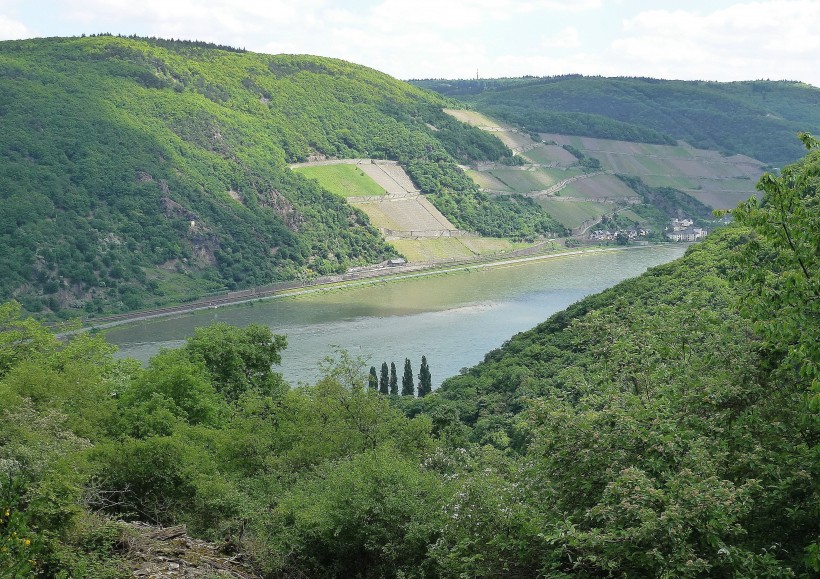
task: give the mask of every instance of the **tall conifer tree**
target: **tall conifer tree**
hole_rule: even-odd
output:
[[[390,368],[389,389],[390,395],[398,395],[398,389],[397,374],[395,362],[391,361]]]
[[[381,368],[379,382],[379,392],[386,395],[389,391],[389,372],[387,363],[383,361]]]
[[[369,388],[373,390],[378,390],[378,379],[377,372],[375,366],[371,366],[368,381]]]
[[[432,391],[432,383],[431,374],[427,363],[426,356],[422,356],[421,365],[418,377],[419,378],[418,391],[418,397],[424,397]]]
[[[405,360],[403,377],[402,380],[402,390],[401,392],[402,396],[414,396],[414,379],[410,360],[407,357]]]

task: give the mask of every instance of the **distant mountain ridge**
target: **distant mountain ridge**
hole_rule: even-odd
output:
[[[718,150],[726,154],[744,154],[777,167],[796,161],[804,154],[795,136],[799,131],[820,132],[820,88],[793,81],[773,81],[717,82],[664,80],[647,78],[565,76],[462,80],[418,80],[411,83],[466,102],[482,112],[539,133],[554,133],[661,144],[673,144],[680,139],[698,148]]]

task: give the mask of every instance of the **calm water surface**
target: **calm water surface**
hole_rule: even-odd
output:
[[[648,268],[680,257],[687,248],[683,245],[671,245],[599,254],[578,255],[499,267],[396,281],[381,281],[374,284],[197,312],[176,317],[162,318],[112,328],[106,332],[107,340],[119,347],[119,356],[146,361],[160,349],[178,347],[200,326],[220,322],[242,326],[254,323],[267,324],[275,333],[288,335],[288,348],[282,353],[282,365],[279,369],[292,384],[314,382],[320,377],[319,362],[338,346],[365,358],[378,369],[383,361],[394,361],[401,377],[405,356],[410,359],[417,374],[421,356],[426,354],[436,388],[445,378],[481,361],[486,353],[499,346],[516,333],[530,328],[582,298],[642,273]]]

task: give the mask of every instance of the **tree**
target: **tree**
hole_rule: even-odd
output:
[[[371,366],[369,374],[368,383],[370,389],[374,390],[378,390],[378,377],[377,372],[375,366]]]
[[[390,367],[389,389],[390,395],[397,395],[398,391],[397,374],[395,362],[391,362]]]
[[[405,360],[403,377],[402,380],[402,387],[401,396],[414,396],[414,381],[412,369],[410,360],[407,357]]]
[[[197,329],[184,348],[193,362],[202,362],[208,371],[214,388],[229,401],[237,401],[244,392],[254,389],[268,395],[285,390],[286,386],[280,374],[273,372],[272,365],[281,363],[281,352],[288,344],[285,336],[272,334],[270,328],[256,324],[241,328],[219,323]]]
[[[432,391],[432,385],[431,374],[427,363],[426,356],[422,356],[420,369],[418,377],[419,381],[418,386],[418,395],[420,398],[425,396]]]
[[[191,424],[216,424],[220,405],[224,403],[216,393],[208,378],[207,372],[201,362],[192,362],[183,350],[163,350],[151,359],[147,368],[138,374],[127,389],[120,395],[119,406],[123,415],[123,430],[133,437],[160,433],[155,424],[159,415],[177,417]]]
[[[389,372],[387,363],[383,361],[381,368],[379,383],[379,392],[385,395],[389,393]]]
[[[52,351],[56,348],[57,342],[52,333],[36,321],[24,317],[21,305],[16,302],[12,301],[0,304],[0,378],[19,362],[38,352]]]
[[[820,183],[820,142],[809,134],[801,133],[800,137],[809,152],[803,160],[785,168],[780,176],[765,173],[756,186],[764,195],[762,202],[753,197],[732,211],[735,221],[752,228],[755,236],[743,254],[745,280],[751,291],[743,306],[744,313],[751,317],[756,331],[760,333],[774,352],[779,352],[798,372],[800,379],[805,380],[813,394],[813,405],[820,408],[820,250],[820,218],[818,190]]]

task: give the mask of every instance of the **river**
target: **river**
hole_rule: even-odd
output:
[[[405,358],[409,358],[417,375],[422,354],[427,356],[435,388],[446,378],[482,360],[485,353],[500,346],[515,333],[528,329],[580,299],[643,273],[648,268],[681,257],[687,246],[680,244],[563,257],[400,280],[384,279],[373,284],[257,302],[116,326],[106,331],[106,339],[119,347],[118,356],[135,358],[145,362],[161,348],[179,347],[198,327],[219,321],[240,326],[256,323],[267,325],[276,333],[288,336],[288,347],[282,354],[280,371],[291,384],[314,383],[320,376],[319,362],[337,346],[365,359],[378,369],[383,361],[395,362],[400,380]]]

